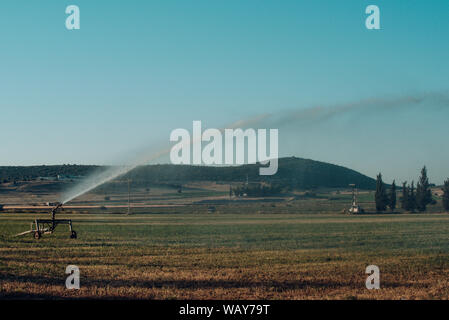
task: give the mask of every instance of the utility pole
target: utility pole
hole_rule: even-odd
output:
[[[130,209],[130,180],[128,177],[128,204],[127,215],[130,215],[131,214]]]
[[[229,187],[229,200],[231,200],[232,196],[232,184],[230,184]]]

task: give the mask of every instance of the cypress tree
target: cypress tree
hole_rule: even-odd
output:
[[[443,190],[444,194],[443,195],[443,206],[446,211],[449,211],[449,179],[446,179],[444,183]]]
[[[385,188],[385,186],[382,180],[382,176],[380,172],[377,177],[376,188],[375,198],[376,208],[377,211],[384,211],[387,209],[388,199]]]
[[[391,187],[390,191],[389,200],[388,206],[389,206],[391,211],[394,211],[396,207],[396,201],[397,203],[396,194],[396,189],[395,180],[394,180]]]
[[[427,206],[427,205],[432,203],[432,196],[428,178],[427,175],[427,170],[425,166],[424,166],[421,171],[421,175],[417,184],[416,195],[416,208],[421,212],[425,211]]]
[[[410,211],[414,212],[416,208],[416,196],[415,192],[414,181],[412,181],[412,185],[411,183],[409,194],[408,201],[409,212]]]
[[[402,209],[407,210],[408,212],[409,208],[409,189],[407,185],[407,182],[403,182],[402,187],[402,192],[401,205]]]

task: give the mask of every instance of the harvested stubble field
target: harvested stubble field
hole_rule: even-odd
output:
[[[204,214],[188,208],[185,213],[138,213],[130,216],[115,214],[64,214],[57,218],[71,218],[78,233],[78,240],[69,239],[66,226],[60,226],[53,235],[46,235],[36,242],[30,235],[16,239],[13,234],[26,230],[35,214],[4,213],[0,215],[0,298],[57,299],[61,298],[152,299],[419,299],[427,298],[444,299],[449,298],[449,214],[395,214],[350,216],[335,214],[276,214],[273,207],[273,214]],[[80,267],[81,290],[65,290],[65,269],[70,263]],[[367,290],[365,268],[372,264],[380,267],[381,290]]]

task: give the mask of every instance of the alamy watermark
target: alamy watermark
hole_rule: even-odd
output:
[[[371,290],[374,289],[380,289],[380,270],[378,266],[374,265],[370,265],[366,267],[365,273],[369,275],[366,280],[365,284],[367,289]]]
[[[66,29],[71,30],[79,30],[80,28],[80,10],[78,6],[76,5],[70,5],[66,7],[65,13],[69,15],[66,19],[65,23],[66,27]]]
[[[366,7],[365,13],[370,15],[366,18],[365,23],[365,25],[368,30],[379,30],[380,28],[380,10],[378,6],[376,5],[370,5]]]
[[[80,272],[79,268],[75,265],[68,265],[66,268],[65,273],[70,275],[66,278],[65,286],[66,284],[66,288],[70,290],[75,289],[80,289]]]
[[[365,27],[369,30],[380,30],[380,8],[376,5],[369,5],[365,8],[365,12],[368,16],[367,15],[365,22]],[[79,6],[75,5],[70,5],[66,7],[65,12],[68,16],[66,18],[65,25],[67,30],[80,30],[80,10]]]
[[[216,165],[241,165],[245,163],[245,144],[247,152],[246,163],[252,164],[259,162],[263,165],[269,166],[259,168],[259,175],[275,175],[278,169],[278,129],[269,129],[269,144],[267,144],[267,129],[260,129],[256,130],[251,128],[244,130],[239,128],[233,129],[207,129],[202,132],[202,126],[201,121],[193,121],[193,127],[192,138],[188,130],[180,128],[173,130],[170,135],[170,142],[178,142],[171,148],[170,155],[170,159],[173,164]],[[203,142],[207,143],[203,149]],[[269,151],[267,155],[267,148]]]

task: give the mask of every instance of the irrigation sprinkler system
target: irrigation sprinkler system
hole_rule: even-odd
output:
[[[15,236],[20,236],[28,234],[33,234],[34,238],[37,240],[41,238],[43,234],[52,234],[58,225],[65,224],[69,226],[70,236],[71,239],[76,239],[77,235],[76,231],[72,229],[72,220],[68,219],[55,219],[58,209],[62,208],[63,203],[57,203],[51,210],[50,215],[51,213],[51,219],[35,219],[31,224],[31,229],[27,231],[18,234]]]
[[[62,206],[65,203],[58,202],[54,203],[49,203],[49,205],[54,205],[50,212],[51,218],[49,219],[35,219],[31,224],[30,230],[14,235],[16,236],[20,236],[28,234],[32,234],[36,240],[40,239],[44,234],[52,234],[58,225],[65,224],[69,226],[70,238],[75,240],[77,237],[77,232],[73,228],[71,219],[56,219],[56,214],[59,209],[63,210]],[[131,180],[129,179],[127,180],[128,188],[128,198],[127,215],[131,215],[131,195],[130,186]]]

